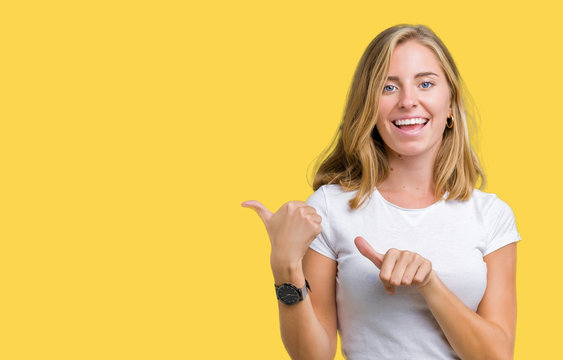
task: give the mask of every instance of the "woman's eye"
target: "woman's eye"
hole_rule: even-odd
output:
[[[387,92],[393,91],[395,87],[394,85],[387,85],[384,87],[384,91]]]
[[[421,82],[421,87],[426,89],[431,87],[432,86],[434,85],[430,82],[426,81],[422,83]]]

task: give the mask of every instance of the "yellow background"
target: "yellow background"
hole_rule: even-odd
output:
[[[339,123],[353,71],[365,47],[377,33],[396,23],[421,23],[430,26],[449,47],[472,94],[481,116],[478,148],[489,180],[487,191],[496,193],[513,207],[523,240],[518,246],[518,313],[516,359],[551,359],[560,353],[560,325],[563,321],[561,280],[561,133],[561,10],[547,0],[518,3],[510,1],[433,2],[219,1],[202,3],[175,1],[37,1],[3,2],[0,11],[1,214],[0,219],[0,359],[288,359],[279,335],[277,308],[269,262],[269,240],[257,214],[239,206],[243,200],[258,199],[275,211],[287,200],[305,200],[312,191],[306,178],[314,159],[327,146]]]

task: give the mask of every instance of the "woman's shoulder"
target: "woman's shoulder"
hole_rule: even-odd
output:
[[[499,197],[496,193],[488,192],[475,188],[472,193],[471,197],[466,201],[457,201],[457,202],[466,206],[470,206],[483,213],[492,212],[494,213],[499,212],[513,212],[509,204]]]
[[[322,191],[323,191],[330,195],[335,196],[345,194],[352,194],[356,192],[357,191],[347,191],[339,184],[326,184],[321,186],[320,186],[318,190],[317,191],[322,189]]]
[[[347,201],[351,199],[356,196],[358,190],[349,191],[351,190],[346,190],[339,184],[326,184],[319,187],[314,193],[323,193],[327,200],[338,201]]]
[[[488,237],[488,242],[482,256],[485,256],[497,249],[512,242],[516,242],[522,239],[518,231],[516,224],[515,214],[510,205],[494,193],[490,193],[475,189],[472,196],[475,202],[478,206],[476,209],[487,231]]]
[[[475,188],[472,193],[470,200],[472,200],[476,202],[484,204],[484,205],[504,202],[496,193],[488,192]]]
[[[350,200],[355,197],[357,190],[352,191],[348,191],[344,189],[341,185],[337,184],[326,184],[321,186],[308,197],[307,203],[315,207],[319,206],[323,207],[328,208],[328,207],[336,209],[343,208],[347,208]]]

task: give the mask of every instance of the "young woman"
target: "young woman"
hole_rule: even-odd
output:
[[[469,142],[459,73],[449,51],[437,36],[425,26],[398,25],[385,30],[371,42],[361,59],[354,77],[336,147],[320,166],[314,180],[314,192],[306,202],[290,201],[273,213],[257,201],[247,201],[242,205],[255,209],[265,224],[272,244],[271,263],[277,291],[282,339],[293,359],[331,359],[335,356],[338,330],[341,334],[343,355],[352,360],[376,359],[511,359],[513,355],[516,317],[515,269],[516,265],[516,242],[520,240],[511,208],[497,196],[475,188],[478,180],[484,185],[484,175]]]

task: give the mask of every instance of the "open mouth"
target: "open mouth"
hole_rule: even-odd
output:
[[[402,130],[411,131],[416,131],[423,128],[428,122],[429,120],[425,118],[409,118],[411,119],[406,119],[396,120],[392,121],[394,125],[398,128]]]

